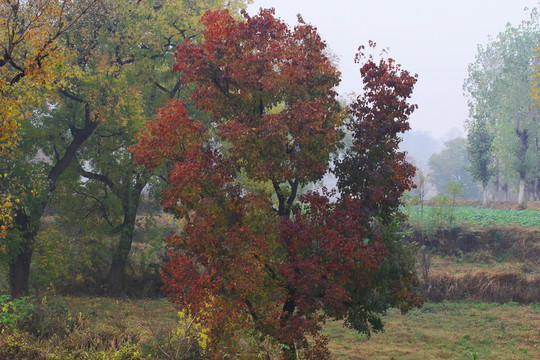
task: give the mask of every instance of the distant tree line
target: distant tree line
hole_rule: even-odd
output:
[[[487,200],[489,188],[495,200],[507,200],[510,192],[516,192],[520,206],[524,206],[527,200],[540,200],[540,110],[539,105],[540,69],[538,65],[538,52],[540,40],[540,20],[537,8],[530,11],[529,18],[517,26],[509,25],[485,46],[479,45],[475,61],[469,65],[468,76],[463,86],[470,110],[470,117],[466,123],[467,133],[467,149],[470,173],[476,182],[482,185],[484,204]]]

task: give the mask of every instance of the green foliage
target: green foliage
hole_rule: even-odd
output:
[[[502,31],[486,46],[479,46],[475,61],[469,65],[468,76],[463,87],[468,98],[471,117],[469,129],[469,151],[472,163],[471,172],[476,179],[485,183],[490,178],[490,164],[495,161],[505,182],[510,182],[516,184],[519,177],[519,190],[518,201],[522,204],[525,199],[525,179],[534,184],[539,181],[539,129],[538,125],[539,107],[534,105],[535,101],[531,96],[531,89],[534,88],[537,58],[536,50],[540,39],[540,17],[537,9],[533,7],[528,18],[517,26],[508,26]],[[532,97],[537,93],[533,90]]]
[[[39,232],[36,238],[35,251],[31,267],[31,283],[40,289],[49,287],[73,290],[77,291],[86,290],[90,287],[97,287],[103,277],[104,270],[110,261],[110,253],[112,238],[103,234],[99,236],[82,231],[77,222],[67,224],[54,218],[56,222],[55,227],[50,226]],[[46,222],[51,222],[53,218],[48,218]]]
[[[452,202],[452,206],[455,206],[455,203],[457,199],[461,199],[463,196],[463,190],[464,182],[452,181],[445,187],[445,191],[450,195]]]
[[[30,297],[24,297],[12,299],[10,295],[5,294],[0,296],[0,328],[2,332],[6,329],[11,330],[18,326],[25,321],[31,320],[35,309],[34,298]]]

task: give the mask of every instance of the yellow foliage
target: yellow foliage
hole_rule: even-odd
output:
[[[22,121],[30,115],[25,108],[41,104],[43,91],[49,91],[60,84],[70,68],[64,66],[66,53],[57,41],[60,35],[69,30],[74,20],[67,20],[67,12],[76,1],[66,0],[20,1],[0,0],[0,155],[6,159],[13,158],[15,149],[20,139],[18,132]],[[4,238],[5,232],[12,222],[14,202],[18,202],[17,198],[11,197],[3,179],[0,183],[0,239]]]
[[[179,321],[179,326],[177,329],[177,335],[181,338],[183,343],[189,337],[196,340],[203,354],[205,353],[208,346],[209,338],[209,330],[205,328],[202,319],[206,316],[205,312],[212,308],[214,298],[210,297],[209,301],[205,303],[202,311],[198,314],[192,315],[187,311],[182,310],[178,311]]]
[[[531,91],[531,97],[534,101],[534,104],[538,106],[540,103],[540,67],[537,62],[535,66],[535,71],[533,75],[534,77],[533,85]],[[535,50],[537,60],[540,60],[540,47]]]

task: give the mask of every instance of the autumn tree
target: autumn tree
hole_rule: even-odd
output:
[[[17,177],[9,171],[13,160],[22,156],[16,148],[21,135],[19,129],[23,121],[30,116],[28,111],[30,107],[40,103],[39,95],[42,91],[54,87],[69,69],[62,67],[67,54],[63,46],[58,41],[64,34],[77,30],[81,18],[98,2],[94,0],[82,1],[59,0],[33,1],[1,0],[0,6],[0,167],[3,171],[0,177],[0,238],[3,238],[14,217],[15,211],[20,205],[25,193],[31,191],[18,181]]]
[[[67,147],[58,148],[53,162],[36,161],[35,156],[40,149],[33,137],[46,122],[48,109],[57,100],[52,90],[67,87],[66,79],[74,74],[74,68],[65,66],[71,54],[62,39],[66,35],[79,30],[88,16],[98,14],[103,10],[101,2],[93,1],[40,1],[36,2],[2,1],[3,11],[9,14],[1,20],[6,22],[6,32],[2,33],[6,40],[4,52],[2,94],[4,100],[8,99],[8,107],[1,108],[9,113],[1,119],[5,122],[17,121],[17,133],[12,136],[14,146],[3,147],[3,151],[7,149],[8,154],[0,159],[4,175],[1,182],[2,190],[8,185],[8,190],[18,192],[19,201],[13,208],[13,222],[7,227],[2,257],[9,265],[9,281],[13,295],[18,296],[28,293],[29,272],[34,243],[40,219],[50,196],[55,190],[59,177],[87,135],[83,132],[66,136],[69,127],[63,133]]]
[[[320,332],[324,319],[345,319],[350,326],[361,331],[380,330],[381,322],[377,315],[389,306],[397,306],[405,310],[416,301],[408,289],[412,281],[411,263],[396,254],[399,246],[392,228],[394,214],[398,216],[399,192],[409,187],[413,170],[396,151],[396,134],[407,129],[406,117],[414,108],[403,103],[412,89],[414,78],[383,61],[377,67],[370,59],[364,82],[380,105],[386,97],[396,97],[397,109],[389,105],[384,117],[366,117],[371,133],[388,140],[367,156],[382,166],[384,174],[375,180],[344,187],[339,201],[331,203],[333,191],[311,192],[297,197],[299,188],[321,179],[328,170],[331,155],[339,149],[346,114],[339,106],[334,88],[339,82],[339,73],[326,55],[326,46],[314,28],[301,20],[293,30],[274,16],[273,10],[262,10],[252,17],[244,13],[245,21],[236,21],[228,11],[209,11],[202,18],[204,42],[186,41],[177,48],[174,70],[182,73],[186,81],[198,84],[192,98],[211,118],[209,124],[190,118],[183,102],[174,100],[161,109],[156,120],[149,123],[141,134],[139,144],[132,148],[137,162],[153,169],[165,162],[171,164],[162,202],[165,209],[184,221],[183,231],[167,238],[171,250],[162,274],[170,300],[207,328],[210,336],[209,350],[216,359],[232,354],[240,358],[254,358],[264,344],[277,345],[284,359],[296,359],[298,354],[310,359],[329,358],[326,339]],[[242,335],[257,339],[249,349],[238,350]],[[376,111],[367,104],[354,106],[351,115]],[[358,146],[353,156],[362,157],[372,150],[361,146],[362,139],[357,139]],[[377,100],[375,94],[380,85],[386,86]],[[394,171],[389,179],[382,180],[390,167]],[[377,176],[377,165],[367,169]]]
[[[80,53],[78,60],[85,65],[84,71],[76,80],[70,90],[61,94],[67,106],[66,110],[77,107],[77,101],[71,95],[75,94],[92,108],[102,111],[100,125],[83,145],[73,165],[77,170],[64,183],[66,190],[59,202],[64,202],[62,214],[73,218],[73,222],[84,222],[85,218],[104,224],[108,234],[117,238],[107,276],[106,287],[110,294],[117,295],[123,293],[125,282],[125,269],[132,244],[137,211],[142,191],[149,182],[153,174],[146,168],[133,165],[132,155],[126,149],[136,141],[134,134],[148,121],[155,118],[156,110],[169,100],[177,98],[188,98],[194,88],[184,84],[180,75],[171,73],[176,45],[186,40],[200,37],[198,20],[206,10],[226,6],[224,1],[193,2],[178,0],[168,0],[159,2],[116,1],[110,12],[107,24],[97,23],[92,26],[99,30],[93,37],[80,33],[68,38],[69,44]],[[228,2],[227,6],[233,11],[247,2],[238,0]],[[86,114],[76,111],[71,117],[80,119]],[[84,216],[72,213],[74,205]],[[59,113],[58,117],[66,116]]]
[[[408,119],[418,106],[408,102],[418,77],[405,70],[383,51],[378,62],[373,54],[367,55],[366,50],[362,45],[354,61],[361,64],[360,72],[363,82],[363,93],[349,106],[349,120],[346,125],[353,137],[352,147],[341,157],[337,160],[333,171],[338,179],[337,185],[343,199],[338,204],[350,202],[354,204],[358,229],[365,244],[375,247],[382,245],[386,252],[385,257],[368,272],[366,283],[354,283],[350,292],[352,300],[348,305],[346,324],[361,332],[378,331],[382,329],[382,322],[377,314],[384,313],[390,306],[399,308],[404,312],[419,303],[414,294],[410,292],[410,287],[417,280],[411,270],[414,266],[410,250],[399,240],[398,227],[404,217],[399,208],[402,203],[402,194],[414,187],[413,180],[416,168],[406,160],[406,153],[399,150],[399,145],[402,140],[401,135],[410,129]],[[360,267],[353,278],[364,278],[366,275],[364,267]],[[373,52],[376,48],[375,43],[370,42],[369,47]]]

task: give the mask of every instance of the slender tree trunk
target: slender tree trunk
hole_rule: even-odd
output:
[[[486,207],[487,205],[487,183],[483,183],[483,198],[482,203],[483,207]]]
[[[522,130],[516,129],[516,133],[521,143],[521,147],[519,157],[518,173],[520,174],[519,184],[518,203],[521,208],[525,205],[525,191],[526,163],[526,155],[529,147],[528,142],[529,135],[527,129]]]
[[[520,174],[519,184],[518,203],[520,207],[524,206],[525,204],[525,176],[524,174]]]
[[[500,178],[498,161],[497,161],[495,177],[495,184],[494,182],[495,190],[495,199],[496,201],[500,201]]]
[[[291,214],[292,206],[296,197],[299,184],[297,180],[293,181],[289,181],[288,184],[290,187],[290,192],[288,197],[283,193],[285,193],[278,182],[274,181],[273,184],[278,201],[278,214],[279,216],[288,218]],[[293,316],[296,306],[294,298],[294,289],[288,287],[288,291],[290,296],[285,302],[283,306],[283,314],[281,320],[281,326],[285,327],[291,316]],[[295,360],[297,359],[294,339],[282,339],[281,344],[283,347],[282,352],[283,356],[283,360]]]

